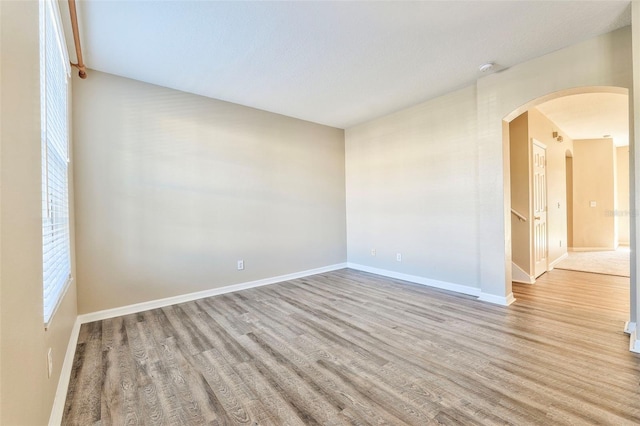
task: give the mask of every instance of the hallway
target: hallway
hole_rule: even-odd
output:
[[[630,247],[620,247],[616,250],[606,251],[585,251],[581,252],[569,251],[567,258],[559,262],[554,268],[558,269],[587,272],[599,274],[611,275],[630,278]]]

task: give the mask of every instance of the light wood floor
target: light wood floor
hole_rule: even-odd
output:
[[[62,423],[83,425],[162,424],[245,424],[249,425],[344,424],[430,425],[435,424],[600,424],[615,425],[640,424],[640,358],[628,351],[629,339],[622,331],[627,315],[629,284],[626,278],[558,270],[546,274],[533,286],[513,284],[517,302],[510,307],[499,307],[468,297],[349,270],[334,272],[83,325],[76,354]]]

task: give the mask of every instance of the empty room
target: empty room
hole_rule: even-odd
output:
[[[0,425],[172,425],[511,424],[515,425],[640,424],[640,338],[636,329],[640,307],[637,280],[639,157],[634,141],[640,138],[640,1],[217,1],[1,0],[0,5]]]

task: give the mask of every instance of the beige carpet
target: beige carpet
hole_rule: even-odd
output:
[[[614,251],[573,252],[568,253],[568,258],[563,260],[556,265],[554,269],[560,269],[589,272],[594,273],[630,277],[630,251],[628,247],[624,247]]]

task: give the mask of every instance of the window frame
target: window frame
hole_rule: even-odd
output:
[[[41,115],[41,178],[42,216],[43,314],[45,329],[48,328],[73,279],[71,273],[71,237],[69,191],[70,159],[70,97],[69,89],[71,70],[58,4],[56,0],[39,0],[40,105]],[[50,57],[55,57],[53,65]],[[51,195],[56,191],[57,197]],[[52,93],[49,88],[57,91]]]

